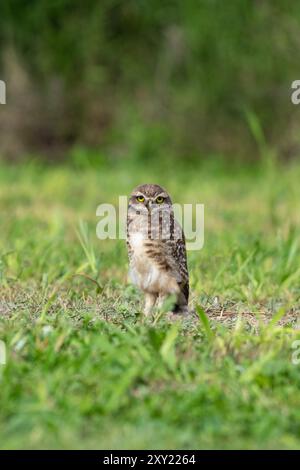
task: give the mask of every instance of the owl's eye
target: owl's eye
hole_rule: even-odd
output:
[[[136,198],[138,202],[144,202],[145,198],[142,196],[137,196],[137,198]]]
[[[162,196],[158,196],[156,199],[156,203],[161,204],[164,202],[164,198]]]

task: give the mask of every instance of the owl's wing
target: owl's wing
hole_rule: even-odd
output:
[[[129,227],[131,222],[131,218],[129,216],[129,212],[127,215],[127,219],[126,236],[126,242],[128,254],[129,262],[129,264],[132,260],[133,251],[129,240]]]
[[[187,262],[185,239],[183,231],[182,232],[182,237],[175,241],[175,243],[174,250],[175,248],[174,257],[175,257],[178,264],[179,269],[181,277],[181,289],[187,301],[188,301],[189,295],[189,276]]]
[[[180,225],[174,219],[174,239],[170,245],[172,251],[171,255],[174,261],[174,269],[176,273],[176,277],[187,302],[189,295],[189,275],[188,271],[186,250],[185,239],[184,233]]]
[[[127,238],[126,242],[128,255],[129,261],[130,263],[132,259],[132,257],[133,251],[128,238]]]

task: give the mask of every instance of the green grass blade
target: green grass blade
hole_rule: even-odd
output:
[[[210,341],[214,336],[214,333],[211,328],[210,324],[209,319],[206,314],[202,307],[200,305],[196,305],[196,310],[204,328],[206,335]]]

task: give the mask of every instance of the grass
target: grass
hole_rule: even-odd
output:
[[[167,168],[162,164],[152,166],[116,164],[108,168],[42,167],[36,164],[15,167],[0,164],[0,338],[7,346],[7,365],[0,367],[0,448],[300,448],[300,366],[292,363],[293,343],[300,335],[297,325],[300,308],[300,251],[299,246],[300,206],[300,165],[225,170],[211,164],[194,168]],[[168,188],[176,202],[200,202],[205,204],[205,244],[202,250],[188,253],[191,279],[191,303],[199,316],[179,323],[169,323],[162,317],[146,321],[141,314],[141,295],[128,281],[126,248],[123,240],[98,240],[95,233],[97,224],[96,209],[101,202],[117,203],[119,194],[128,194],[135,185],[145,181],[157,182]]]

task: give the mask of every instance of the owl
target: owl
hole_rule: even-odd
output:
[[[161,186],[154,184],[143,184],[134,189],[129,199],[127,218],[127,242],[131,281],[145,293],[145,305],[144,312],[147,316],[151,314],[156,306],[160,309],[165,301],[171,294],[176,299],[172,314],[188,314],[189,280],[184,233],[174,216],[171,198],[167,192]]]

